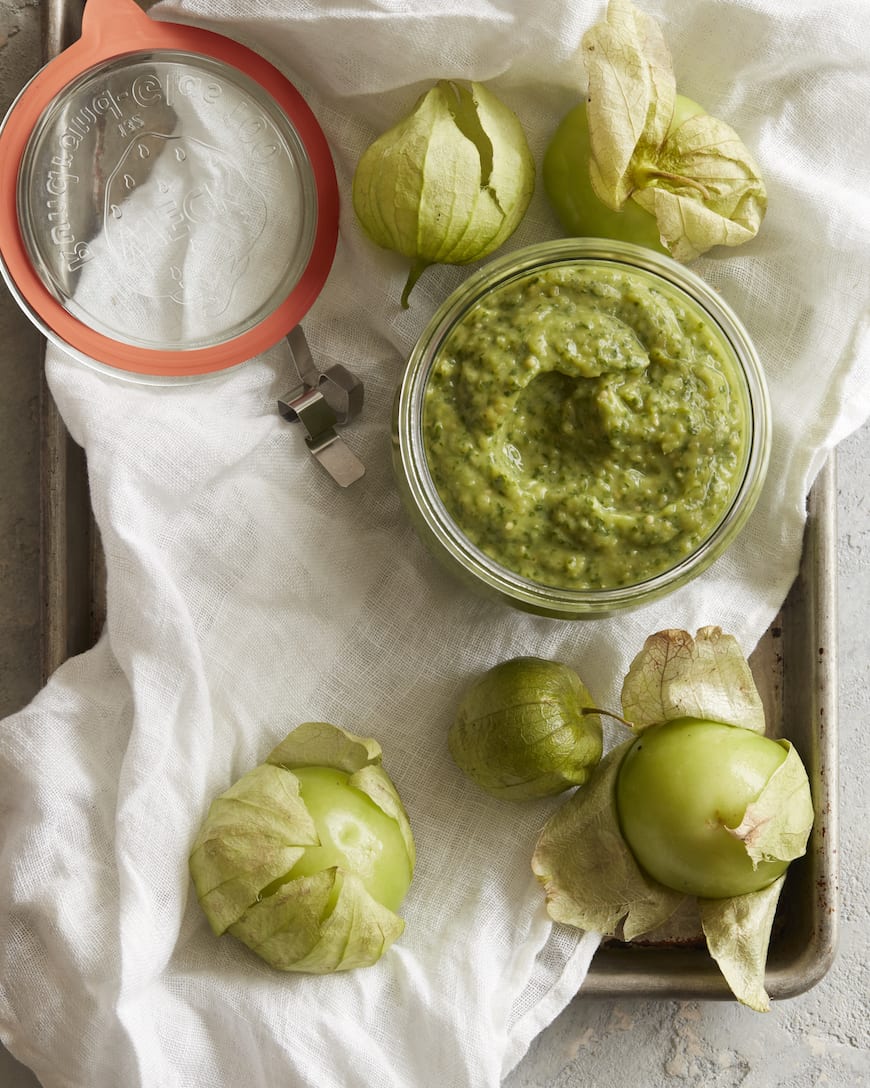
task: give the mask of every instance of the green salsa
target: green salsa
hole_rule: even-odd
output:
[[[423,435],[429,472],[447,510],[466,537],[501,566],[539,584],[578,590],[630,586],[650,579],[691,554],[724,517],[740,484],[746,463],[747,401],[737,363],[721,334],[698,306],[656,277],[608,265],[569,264],[551,267],[507,283],[485,295],[455,324],[437,354],[424,392]]]

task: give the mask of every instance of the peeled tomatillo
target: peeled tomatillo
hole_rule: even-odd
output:
[[[620,767],[616,787],[617,810],[623,835],[642,870],[668,888],[705,898],[723,898],[752,892],[767,886],[786,871],[788,860],[760,860],[755,867],[742,838],[734,832],[743,822],[748,806],[756,801],[769,780],[786,758],[787,749],[782,743],[747,729],[706,720],[679,718],[645,729],[627,752]]]
[[[371,799],[350,783],[348,774],[332,767],[295,767],[292,772],[298,780],[300,795],[314,823],[320,846],[309,846],[287,875],[287,879],[313,875],[335,866],[342,870],[355,873],[375,900],[394,911],[398,909],[411,883],[412,869],[398,823],[377,807]]]

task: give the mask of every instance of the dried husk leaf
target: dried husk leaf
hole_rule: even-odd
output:
[[[784,875],[764,889],[746,895],[714,900],[704,899],[698,900],[703,930],[709,950],[738,1001],[759,1012],[769,1011],[770,1003],[764,984],[766,961],[772,927],[777,905],[785,880]]]
[[[677,910],[685,896],[653,881],[640,870],[620,831],[615,799],[615,783],[623,757],[634,742],[630,740],[611,750],[602,760],[585,786],[578,790],[549,819],[540,836],[532,860],[532,870],[544,887],[548,912],[554,920],[605,935],[614,935],[630,940],[660,925]]]
[[[228,931],[278,970],[320,974],[373,965],[404,930],[404,920],[378,902],[367,892],[361,880],[353,874],[333,868],[310,876],[302,877],[281,886],[275,893],[252,906]]]
[[[255,901],[263,888],[289,871],[301,856],[306,845],[316,845],[318,841],[313,822],[299,795],[298,781],[290,772],[278,767],[260,765],[244,775],[212,803],[191,851],[189,866],[199,901],[214,933],[220,935]]]
[[[285,767],[328,766],[352,774],[366,766],[380,764],[382,757],[382,749],[375,739],[358,736],[326,722],[307,722],[299,725],[282,740],[266,757],[266,763]]]
[[[801,760],[793,746],[787,740],[779,740],[779,744],[786,749],[786,758],[774,772],[756,800],[747,806],[743,819],[738,827],[726,829],[742,842],[755,866],[764,861],[791,861],[804,855],[814,819],[814,811],[807,774]]]
[[[611,0],[604,21],[591,28],[582,39],[588,78],[587,108],[592,156],[590,177],[597,196],[609,208],[618,211],[636,187],[632,174],[632,166],[639,152],[653,153],[664,141],[673,113],[676,89],[670,54],[657,23],[626,0]]]
[[[732,127],[708,114],[701,114],[690,118],[671,134],[655,161],[656,170],[662,172],[653,186],[636,188],[632,197],[656,218],[661,236],[675,260],[690,261],[714,245],[736,246],[751,240],[759,230],[767,205],[766,189],[760,175],[760,169]]]
[[[398,824],[409,860],[412,873],[416,862],[416,848],[408,816],[397,790],[389,777],[381,767],[376,765],[368,765],[353,774],[349,780],[349,784],[367,795],[377,807]]]
[[[664,721],[687,717],[711,720],[747,728],[759,733],[765,732],[764,708],[748,663],[735,638],[714,625],[699,629],[694,638],[686,631],[675,629],[660,631],[649,637],[633,661],[623,684],[621,699],[624,716],[636,732]]]

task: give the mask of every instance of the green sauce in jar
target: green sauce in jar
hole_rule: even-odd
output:
[[[446,509],[464,535],[497,563],[536,583],[569,589],[597,589],[635,585],[669,569],[697,549],[724,517],[741,483],[747,459],[748,403],[737,362],[724,337],[700,307],[658,278],[641,271],[598,263],[553,266],[501,285],[483,297],[454,325],[437,353],[425,390],[423,437],[429,471]]]

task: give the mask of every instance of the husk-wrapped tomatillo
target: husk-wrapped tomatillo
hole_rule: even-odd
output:
[[[411,881],[415,862],[415,846],[408,818],[393,784],[381,766],[381,748],[374,739],[358,737],[328,723],[304,723],[288,735],[259,766],[244,775],[212,803],[192,849],[189,864],[198,899],[216,936],[228,931],[277,969],[321,974],[372,965],[404,930],[404,921],[395,913]]]
[[[526,211],[534,189],[535,167],[522,127],[515,114],[482,84],[442,80],[418,100],[411,114],[375,140],[359,160],[353,181],[353,204],[361,226],[376,244],[408,257],[413,262],[402,297],[403,307],[420,274],[433,263],[464,264],[481,259],[496,249],[513,233]]]
[[[449,749],[456,764],[486,791],[497,797],[520,801],[552,795],[585,782],[602,755],[602,729],[599,716],[591,709],[593,699],[577,674],[565,664],[534,657],[519,657],[499,664],[480,677],[464,695],[449,733]]]
[[[572,109],[560,124],[544,155],[543,178],[548,196],[567,234],[618,238],[664,251],[680,261],[689,261],[716,245],[736,246],[751,240],[760,228],[767,206],[767,193],[758,164],[733,127],[706,112],[697,102],[677,93],[672,59],[658,23],[628,0],[609,0],[605,18],[589,29],[583,37],[583,53],[588,79],[583,103]]]

